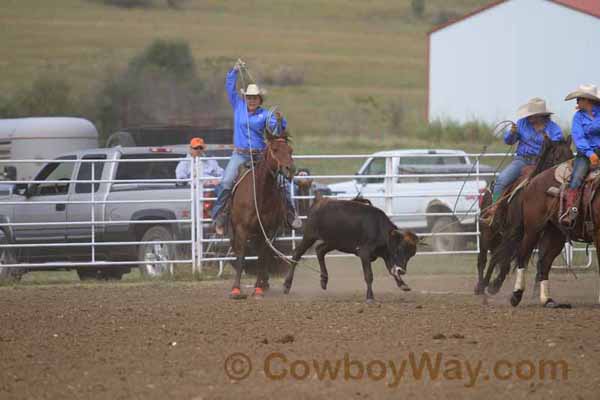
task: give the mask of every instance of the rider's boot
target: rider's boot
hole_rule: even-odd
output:
[[[575,188],[575,189],[570,188],[565,190],[565,200],[564,213],[560,216],[559,221],[562,225],[570,229],[574,224],[576,220],[578,213],[579,189]]]
[[[215,203],[213,213],[214,224],[215,232],[219,235],[225,235],[226,227],[228,223],[229,215],[229,208],[227,205],[227,203],[231,194],[231,190],[225,189],[220,192],[220,193]]]
[[[481,222],[489,226],[491,226],[493,222],[495,214],[497,210],[499,204],[498,200],[501,196],[497,194],[493,194],[492,201],[492,205],[489,206],[484,212],[481,218]]]
[[[302,221],[296,213],[295,207],[293,202],[291,198],[291,194],[285,185],[283,189],[283,194],[285,199],[286,211],[286,222],[287,226],[291,229],[298,230],[302,228]]]
[[[295,210],[291,209],[288,208],[286,217],[286,221],[288,226],[293,229],[298,230],[302,228],[302,222],[300,218],[296,215]]]

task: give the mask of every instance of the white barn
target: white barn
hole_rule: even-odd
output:
[[[591,83],[600,86],[600,0],[500,0],[457,20],[429,31],[427,115],[429,122],[438,119],[463,122],[475,119],[493,123],[506,119],[514,120],[516,109],[532,97],[542,97],[556,114],[553,119],[563,126],[569,126],[576,102],[564,102],[565,95],[581,84]]]

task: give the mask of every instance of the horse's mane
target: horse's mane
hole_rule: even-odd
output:
[[[553,166],[556,162],[556,160],[549,160],[550,156],[553,152],[553,148],[556,146],[563,145],[568,141],[562,140],[555,142],[548,139],[543,142],[541,154],[535,167],[530,176],[531,179],[545,170]]]

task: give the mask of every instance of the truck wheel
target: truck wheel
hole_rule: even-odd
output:
[[[164,276],[170,274],[170,269],[173,263],[163,263],[166,261],[176,259],[176,246],[172,244],[158,243],[160,244],[143,244],[139,245],[138,254],[138,261],[144,262],[144,264],[139,264],[139,269],[142,276],[148,278],[152,278]],[[174,240],[172,232],[166,227],[157,225],[151,227],[145,231],[141,241],[145,242],[152,241],[170,241]],[[164,261],[158,264],[157,261]]]
[[[464,236],[432,236],[432,246],[435,252],[450,251],[455,251],[464,249]],[[435,220],[432,226],[431,233],[457,233],[462,231],[461,227],[454,218],[443,216],[445,217],[440,217]]]
[[[4,267],[1,265],[10,264],[16,264],[17,261],[13,249],[9,248],[0,248],[0,282],[20,281],[23,274],[23,272],[20,268],[10,267]],[[5,235],[0,232],[0,244],[4,245],[9,243]]]

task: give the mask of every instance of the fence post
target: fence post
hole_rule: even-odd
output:
[[[195,189],[195,183],[197,174],[196,167],[196,158],[191,157],[191,163],[190,167],[191,173],[191,180],[192,181],[188,182],[190,190],[190,216],[189,214],[190,222],[190,227],[191,243],[190,243],[192,262],[192,271],[195,278],[197,270],[197,258],[195,245],[196,243],[196,230],[195,226],[197,218],[196,217],[196,213],[197,201]]]
[[[91,181],[90,183],[91,201],[91,249],[92,263],[95,263],[95,196],[94,191],[95,187],[94,183],[95,179],[95,162],[91,162]]]
[[[384,177],[385,185],[385,211],[388,215],[392,214],[393,210],[392,203],[393,205],[393,177],[394,173],[393,168],[392,157],[388,155],[385,159],[385,179]]]
[[[475,216],[476,222],[475,220],[476,236],[476,246],[478,253],[480,250],[480,222],[479,224],[481,209],[481,202],[483,193],[479,192],[480,182],[480,156],[478,155],[476,159],[476,190],[478,191],[477,196],[477,207],[478,211]]]
[[[297,217],[298,215],[299,217],[298,207],[296,207],[295,202],[294,196],[296,195],[294,189],[294,181],[295,177],[293,177],[290,182],[290,197],[292,204],[296,210]],[[295,232],[296,232],[294,228],[291,228],[291,233],[292,249],[295,250],[296,246],[296,242],[295,238],[296,238]]]
[[[198,272],[202,274],[203,247],[203,223],[204,197],[204,185],[203,176],[204,178],[203,164],[202,160],[198,156],[196,161],[197,165],[197,183],[196,187],[197,193],[197,204],[196,233],[196,240],[198,264]]]

